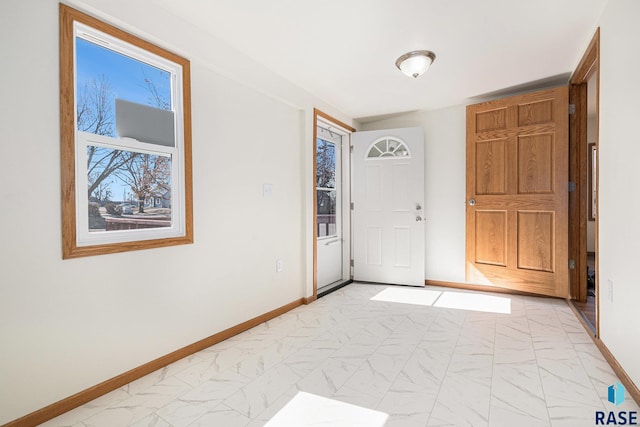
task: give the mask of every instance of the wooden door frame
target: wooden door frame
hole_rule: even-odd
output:
[[[585,273],[587,266],[587,209],[589,201],[587,171],[588,166],[587,125],[587,83],[596,72],[596,123],[595,142],[597,151],[599,136],[599,97],[600,29],[598,28],[570,80],[570,103],[575,105],[575,112],[570,118],[570,166],[569,181],[575,183],[575,191],[570,193],[569,202],[569,245],[570,257],[575,263],[575,268],[570,271],[570,298],[584,302],[587,298],[587,277]],[[596,300],[596,335],[599,335],[599,312]],[[598,259],[596,250],[596,295],[599,295],[598,288]],[[596,212],[595,226],[596,230],[596,249],[598,243],[598,216]],[[596,181],[599,176],[596,163]]]
[[[314,301],[318,298],[317,273],[317,232],[317,208],[316,185],[317,159],[316,160],[318,118],[321,118],[333,124],[337,127],[341,128],[351,133],[356,131],[354,128],[335,118],[323,112],[316,108],[314,108],[313,123],[313,136],[312,149],[313,163],[312,174],[313,187],[312,191],[313,203],[313,271],[313,295],[309,298],[305,299],[307,303]],[[343,161],[350,161],[347,159],[343,159]]]

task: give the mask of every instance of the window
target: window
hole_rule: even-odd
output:
[[[338,197],[336,186],[336,143],[328,140],[328,136],[324,138],[318,137],[316,141],[316,175],[317,219],[317,238],[333,237],[337,236],[337,220],[336,216]],[[318,133],[325,129],[319,128]]]
[[[391,137],[385,137],[374,142],[367,153],[367,159],[390,157],[410,157],[410,153],[408,148],[404,142],[398,139]]]
[[[61,23],[61,131],[63,258],[69,258],[189,243],[193,242],[192,227],[189,62],[183,58],[64,5],[60,5]]]

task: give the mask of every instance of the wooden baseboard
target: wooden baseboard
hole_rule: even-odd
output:
[[[541,295],[511,289],[488,285],[482,285],[466,283],[454,282],[431,280],[425,280],[425,285],[430,286],[445,287],[468,290],[489,292],[509,294],[516,295],[533,296],[540,297]],[[554,298],[553,296],[548,298]]]
[[[615,358],[603,341],[597,337],[593,337],[594,342],[601,352],[604,357],[617,375],[628,393],[639,406],[640,404],[640,390],[631,379],[626,372]]]
[[[290,303],[208,337],[119,375],[87,389],[5,424],[0,427],[29,427],[36,426],[93,400],[103,395],[119,388],[131,382],[192,354],[198,352],[287,312],[303,304],[308,304],[308,298],[301,298]]]
[[[614,372],[618,377],[628,393],[639,406],[640,404],[640,390],[631,379],[604,343],[593,331],[576,306],[571,302],[573,301],[566,299],[567,303],[596,345],[605,359],[611,367]]]

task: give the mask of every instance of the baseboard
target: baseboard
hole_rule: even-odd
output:
[[[490,292],[516,295],[533,296],[540,297],[541,295],[532,293],[489,285],[482,285],[466,283],[431,280],[425,280],[425,285],[430,286],[445,287],[468,290]],[[555,298],[551,296],[547,296],[550,298]]]
[[[584,318],[581,313],[570,300],[566,300],[569,306],[583,326],[599,350],[614,372],[618,377],[628,393],[639,406],[640,404],[640,390],[631,379],[605,344],[593,331],[593,330]]]
[[[615,358],[603,341],[597,337],[593,337],[593,340],[596,345],[613,370],[619,378],[628,393],[639,406],[640,404],[640,390],[631,379],[626,372]]]
[[[300,298],[300,299],[256,317],[208,337],[147,363],[94,386],[10,422],[0,427],[29,427],[36,426],[93,400],[183,358],[198,352],[287,312],[303,304],[308,304],[308,298]]]

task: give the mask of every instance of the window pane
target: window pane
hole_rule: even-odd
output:
[[[409,157],[409,152],[407,147],[402,141],[393,139],[384,139],[375,143],[369,150],[367,154],[367,158],[378,158],[401,157]]]
[[[396,157],[406,157],[410,154],[409,153],[407,149],[406,146],[402,145],[396,149],[394,153]]]
[[[375,146],[381,153],[385,153],[388,151],[388,147],[387,144],[388,140],[383,140],[376,143]]]
[[[318,138],[317,140],[316,163],[316,186],[324,188],[335,188],[336,164],[336,149],[335,144]]]
[[[382,153],[381,153],[379,149],[378,150],[375,146],[371,148],[368,154],[368,158],[375,158],[380,157]]]
[[[89,206],[89,231],[109,231],[167,227],[171,227],[171,157],[141,153],[87,145],[87,175]]]
[[[115,102],[116,98],[165,110],[172,110],[171,89],[171,73],[81,38],[76,36],[76,72],[77,126],[78,130],[100,135],[115,137]]]
[[[317,219],[318,237],[332,236],[337,234],[336,221],[336,191],[332,190],[317,190]]]

